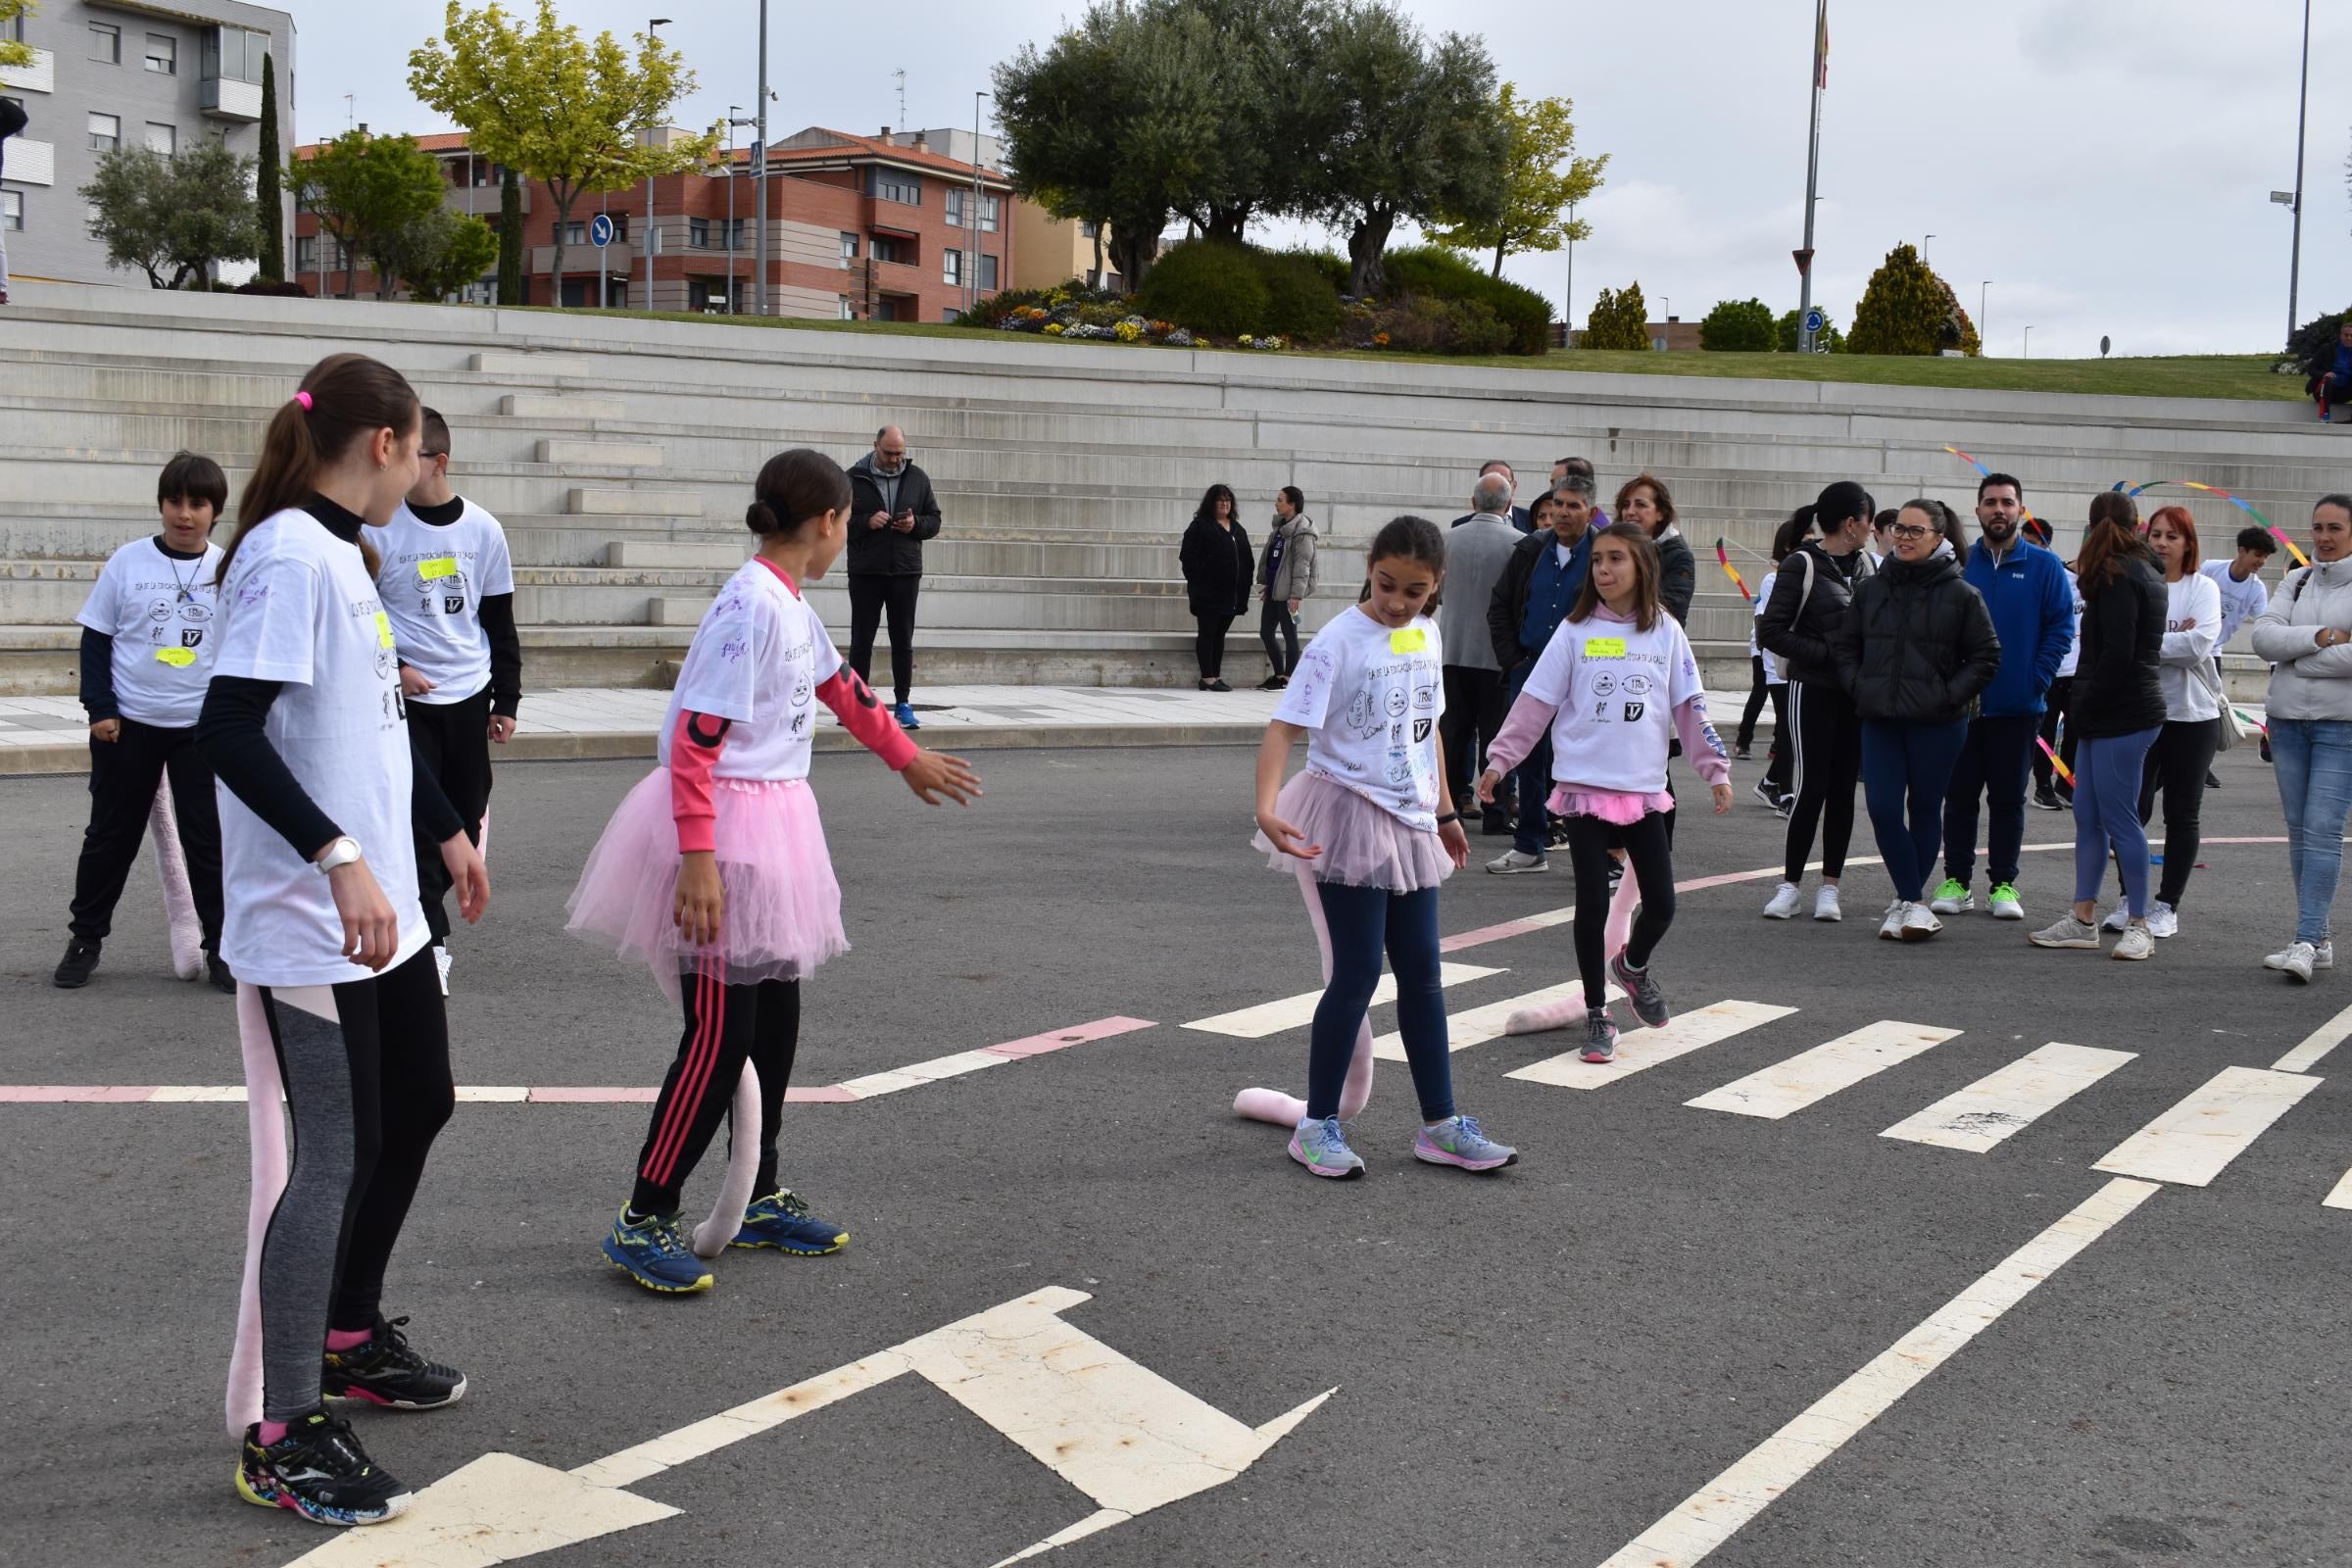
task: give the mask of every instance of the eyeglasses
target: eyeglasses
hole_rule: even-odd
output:
[[[1892,536],[1899,539],[1917,539],[1925,537],[1936,531],[1926,526],[1894,524],[1888,529]]]
[[[448,458],[450,454],[445,451],[419,450],[419,461]]]

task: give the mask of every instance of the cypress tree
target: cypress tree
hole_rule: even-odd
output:
[[[265,53],[256,202],[262,236],[258,275],[265,282],[283,283],[285,271],[282,163],[273,59]]]
[[[515,169],[509,167],[503,170],[499,230],[499,263],[497,292],[498,303],[504,307],[522,304],[524,230],[519,180]]]

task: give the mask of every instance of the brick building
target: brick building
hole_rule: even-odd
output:
[[[769,303],[772,314],[809,318],[943,321],[963,310],[972,287],[980,298],[1011,284],[1016,238],[1010,219],[1011,185],[1002,171],[934,151],[929,134],[858,136],[813,126],[770,145],[768,152]],[[753,310],[757,249],[750,148],[718,153],[707,170],[653,181],[653,310],[714,314]],[[602,254],[603,299],[613,308],[645,308],[646,188],[577,198],[566,226],[563,304],[593,307],[599,303],[600,256],[589,240],[591,221],[601,212],[614,222],[613,242]],[[501,171],[471,153],[462,132],[419,137],[446,172],[449,206],[499,223]],[[554,302],[557,206],[543,183],[522,182],[526,250],[524,304]],[[316,293],[342,294],[348,281],[331,237],[321,246],[317,215],[304,211],[296,215],[295,271]],[[375,278],[364,269],[348,279],[357,295],[373,296]],[[466,297],[484,303],[495,299],[494,269]]]

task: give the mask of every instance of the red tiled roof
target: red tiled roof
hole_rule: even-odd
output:
[[[839,140],[840,146],[770,146],[769,164],[836,160],[846,157],[876,158],[969,176],[973,165],[954,159],[927,148],[919,150],[903,140],[887,146],[877,138],[857,136],[823,127],[811,127]],[[1002,172],[983,168],[983,180],[1009,183]]]

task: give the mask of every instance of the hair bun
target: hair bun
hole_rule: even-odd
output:
[[[776,514],[765,501],[756,499],[747,507],[745,517],[747,527],[755,533],[764,536],[780,532],[781,524]]]

